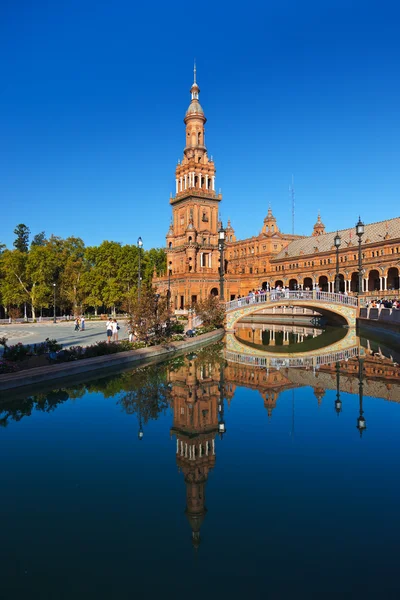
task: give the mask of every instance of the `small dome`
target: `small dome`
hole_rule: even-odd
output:
[[[199,102],[196,100],[197,101],[192,101],[185,115],[198,114],[204,115],[204,112]]]

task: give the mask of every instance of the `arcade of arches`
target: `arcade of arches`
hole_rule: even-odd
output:
[[[162,294],[170,290],[173,309],[182,309],[209,295],[219,296],[220,253],[218,248],[219,210],[222,195],[215,190],[216,169],[213,159],[208,157],[205,141],[205,115],[199,101],[200,90],[195,78],[191,90],[191,101],[184,119],[186,130],[183,158],[176,167],[176,194],[169,199],[172,207],[172,219],[166,238],[167,273],[152,280]],[[333,291],[338,257],[340,290],[349,294],[358,293],[358,241],[354,227],[339,231],[341,243],[338,255],[334,244],[335,231],[328,234],[319,214],[310,237],[282,233],[272,211],[269,207],[259,235],[239,241],[229,219],[225,231],[224,268],[225,289],[224,299],[228,301],[248,294],[250,290],[280,286],[293,290],[319,287],[322,291]],[[362,292],[371,295],[387,296],[396,294],[399,289],[400,259],[400,217],[367,225],[362,240],[362,259],[363,265]]]

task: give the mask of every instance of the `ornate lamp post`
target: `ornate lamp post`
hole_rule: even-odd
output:
[[[364,225],[359,216],[359,220],[356,225],[356,233],[359,239],[359,248],[358,271],[358,294],[360,295],[362,292],[362,276],[363,272],[362,267],[362,261],[361,240],[364,233]]]
[[[357,420],[357,426],[356,426],[359,431],[361,437],[364,430],[366,430],[366,421],[363,415],[363,369],[364,359],[359,356],[359,416]]]
[[[339,250],[341,243],[341,238],[337,231],[337,233],[334,238],[334,243],[336,250],[336,265],[335,286],[335,293],[339,294],[340,290],[339,269]]]
[[[225,234],[225,230],[224,230],[221,222],[220,228],[218,232],[218,247],[220,254],[220,297],[221,301],[224,301],[224,252]]]
[[[340,398],[340,363],[338,360],[336,363],[336,395],[335,406],[335,410],[338,416],[341,413],[342,409],[342,402]]]
[[[141,237],[139,237],[137,241],[138,253],[138,300],[140,300],[141,286],[141,250],[143,246],[143,242]]]
[[[56,323],[56,283],[53,283],[54,295],[53,303],[54,309],[53,322]]]

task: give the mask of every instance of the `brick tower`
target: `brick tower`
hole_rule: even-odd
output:
[[[208,295],[214,288],[218,291],[218,275],[219,263],[218,240],[219,206],[222,196],[215,192],[215,166],[213,160],[208,157],[205,141],[205,128],[206,118],[199,101],[200,89],[196,80],[196,66],[194,72],[194,81],[190,90],[191,100],[184,119],[185,127],[185,144],[182,161],[178,161],[176,169],[176,194],[169,200],[172,207],[172,221],[166,237],[167,245],[167,274],[171,291],[171,308],[180,309],[197,301],[202,296]]]

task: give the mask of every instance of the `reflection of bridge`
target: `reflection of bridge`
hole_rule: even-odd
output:
[[[226,351],[225,356],[228,361],[243,364],[266,368],[292,368],[296,367],[307,368],[318,368],[322,365],[333,363],[339,361],[347,360],[358,356],[360,351],[359,346],[354,346],[347,349],[341,350],[334,352],[325,352],[321,349],[321,354],[312,356],[308,355],[290,356],[284,356],[280,353],[275,355],[257,356],[235,352]]]
[[[358,307],[358,299],[354,297],[339,294],[317,291],[318,290],[307,291],[271,290],[273,291],[234,300],[226,303],[226,330],[233,331],[238,320],[245,316],[256,312],[260,309],[269,306],[300,306],[317,310],[321,314],[330,320],[340,324],[355,327]]]

